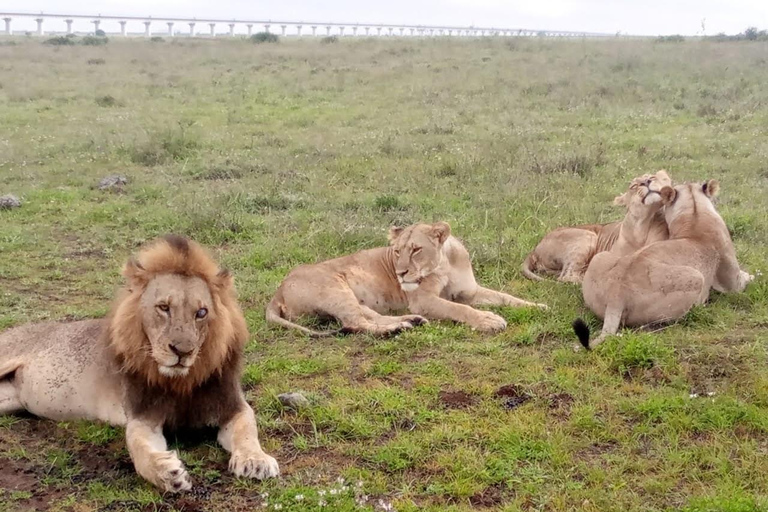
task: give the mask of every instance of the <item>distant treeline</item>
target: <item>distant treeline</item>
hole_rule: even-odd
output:
[[[760,30],[756,27],[750,27],[741,33],[734,35],[726,35],[725,33],[721,33],[711,36],[706,36],[702,39],[708,40],[725,42],[726,41],[768,41],[768,30]],[[686,38],[681,35],[670,35],[657,37],[655,41],[663,43],[670,42],[683,42]]]

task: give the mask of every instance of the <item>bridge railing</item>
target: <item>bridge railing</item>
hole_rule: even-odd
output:
[[[333,35],[357,37],[361,36],[390,37],[432,37],[439,36],[462,37],[532,37],[614,37],[618,34],[483,26],[431,25],[328,22],[276,20],[168,17],[66,14],[15,12],[0,12],[0,17],[4,22],[4,35],[13,35],[13,21],[18,18],[35,20],[37,26],[33,34],[41,36],[46,34],[46,20],[56,20],[63,21],[65,25],[60,25],[62,32],[73,33],[73,25],[75,21],[87,20],[94,25],[94,32],[99,30],[103,21],[119,22],[121,36],[129,36],[128,24],[143,26],[143,30],[136,35],[153,36],[153,27],[161,26],[161,30],[154,33],[170,36],[206,36],[215,37],[220,34],[216,32],[217,25],[227,27],[226,35],[235,36],[238,28],[245,27],[247,35],[252,35],[255,26],[258,32],[262,26],[264,32],[277,31],[284,36],[291,35],[300,36],[310,34],[302,30],[307,27],[312,36]],[[188,28],[181,31],[173,29],[178,24],[187,24]],[[198,24],[209,29],[201,32],[196,31]],[[32,31],[24,31],[19,33],[25,34]]]

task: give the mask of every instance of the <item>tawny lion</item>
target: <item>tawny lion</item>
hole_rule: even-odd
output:
[[[262,479],[279,475],[278,463],[260,447],[254,412],[245,400],[240,383],[243,349],[248,337],[247,327],[235,296],[232,276],[219,268],[199,244],[171,235],[147,247],[125,265],[123,272],[126,281],[108,319],[61,323],[31,324],[0,333],[0,415],[24,411],[55,420],[89,419],[126,427],[127,449],[138,473],[161,490],[174,492],[191,489],[190,478],[176,452],[168,449],[162,428],[219,426],[218,441],[231,455],[228,467],[235,475]]]
[[[549,274],[557,274],[557,280],[562,282],[581,283],[592,259],[595,255],[611,250],[620,236],[623,220],[604,224],[591,224],[557,228],[546,235],[527,256],[522,264],[521,271],[525,277],[534,280],[544,280],[538,273]],[[654,175],[647,174],[632,181],[649,180],[649,188],[657,192],[664,186],[671,185],[671,180],[665,170],[661,170]],[[666,234],[666,225],[660,216],[656,220],[653,233]],[[614,205],[625,205],[626,193],[614,198]]]
[[[719,192],[719,184],[715,179],[702,183],[687,183],[660,192],[670,239],[653,243],[620,258],[605,252],[592,260],[584,281],[583,291],[585,304],[604,321],[601,336],[589,342],[590,331],[581,319],[574,321],[574,329],[581,343],[587,348],[593,348],[601,343],[608,335],[616,333],[621,325],[634,326],[649,325],[673,321],[681,318],[695,305],[704,303],[708,299],[711,288],[723,292],[741,292],[755,277],[740,269],[727,227],[712,203],[712,198]]]
[[[469,255],[464,246],[451,235],[450,227],[445,221],[432,224],[417,224],[404,228],[392,227],[389,234],[390,245],[314,264],[297,267],[283,281],[266,310],[266,320],[286,327],[298,329],[312,336],[334,335],[339,331],[318,332],[298,325],[293,321],[306,314],[339,319],[345,332],[367,332],[379,335],[393,334],[423,323],[428,319],[449,320],[467,324],[480,331],[498,331],[506,328],[506,321],[497,314],[472,308],[479,305],[532,306],[546,308],[546,305],[531,303],[504,293],[479,286],[475,279]],[[389,312],[407,310],[414,314],[388,317]]]

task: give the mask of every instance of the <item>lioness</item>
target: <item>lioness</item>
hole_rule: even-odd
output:
[[[26,325],[0,334],[0,415],[25,410],[42,417],[58,420],[84,419],[99,420],[126,427],[127,447],[137,472],[160,489],[173,492],[191,489],[190,478],[175,451],[168,450],[162,428],[220,426],[218,441],[231,455],[229,469],[236,475],[262,479],[279,475],[278,463],[260,447],[254,413],[244,398],[240,383],[243,349],[248,337],[247,326],[236,300],[232,276],[218,266],[199,245],[180,237],[169,236],[150,245],[124,266],[123,274],[126,280],[108,319]]]
[[[319,263],[297,267],[283,281],[267,308],[266,320],[316,336],[332,335],[339,331],[318,332],[295,324],[293,320],[303,315],[317,315],[339,319],[345,332],[367,332],[379,335],[393,334],[423,323],[430,319],[442,319],[465,323],[478,330],[491,332],[504,329],[507,321],[492,312],[474,309],[471,305],[546,306],[525,301],[504,293],[481,287],[476,283],[468,252],[462,244],[452,236],[450,226],[443,221],[432,224],[417,224],[407,227],[392,227],[389,233],[390,246],[367,250]],[[384,316],[389,312],[406,309],[415,314],[401,316]]]
[[[592,224],[558,228],[547,234],[527,256],[522,265],[521,271],[525,277],[534,280],[544,280],[537,272],[548,274],[558,274],[557,279],[562,282],[581,283],[592,258],[597,254],[611,250],[619,237],[623,221],[617,221],[605,224]],[[671,180],[665,170],[660,170],[654,175],[646,174],[632,181],[651,179],[650,188],[658,192],[664,185],[671,185]],[[614,198],[614,205],[625,205],[626,193]],[[660,229],[664,224],[663,219],[659,219],[657,225]]]
[[[587,324],[580,320],[574,321],[574,329],[582,345],[589,349],[599,345],[607,335],[616,333],[622,323],[628,326],[646,325],[678,320],[695,305],[705,303],[711,288],[723,292],[741,292],[754,277],[740,269],[727,227],[712,203],[712,198],[719,192],[719,183],[714,179],[701,184],[689,183],[662,190],[660,195],[669,232],[669,240],[652,243],[624,257],[614,257],[608,252],[593,258],[584,281],[583,292],[585,303],[604,322],[601,335],[590,343]]]

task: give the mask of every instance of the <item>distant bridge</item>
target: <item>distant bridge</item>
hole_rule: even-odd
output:
[[[302,30],[311,31],[311,35],[370,36],[427,37],[441,36],[462,37],[487,36],[518,37],[540,36],[549,37],[613,37],[617,34],[567,31],[542,30],[519,28],[434,25],[322,22],[264,20],[134,16],[55,14],[18,12],[0,13],[0,17],[5,22],[4,34],[13,35],[12,23],[15,18],[34,19],[38,25],[35,34],[41,36],[46,33],[44,24],[46,20],[63,20],[66,25],[66,33],[73,33],[73,24],[75,20],[88,20],[94,25],[94,31],[99,30],[101,21],[117,21],[120,25],[120,35],[128,36],[127,23],[143,24],[143,36],[151,37],[154,33],[169,36],[217,36],[216,25],[228,26],[228,36],[235,36],[237,27],[245,27],[249,36],[253,34],[253,26],[262,27],[265,32],[278,32],[284,36],[290,35],[302,36]],[[189,25],[182,31],[173,31],[176,23]],[[208,30],[201,32],[195,32],[198,24],[202,26],[207,25]],[[159,31],[153,32],[153,24],[166,27]]]

